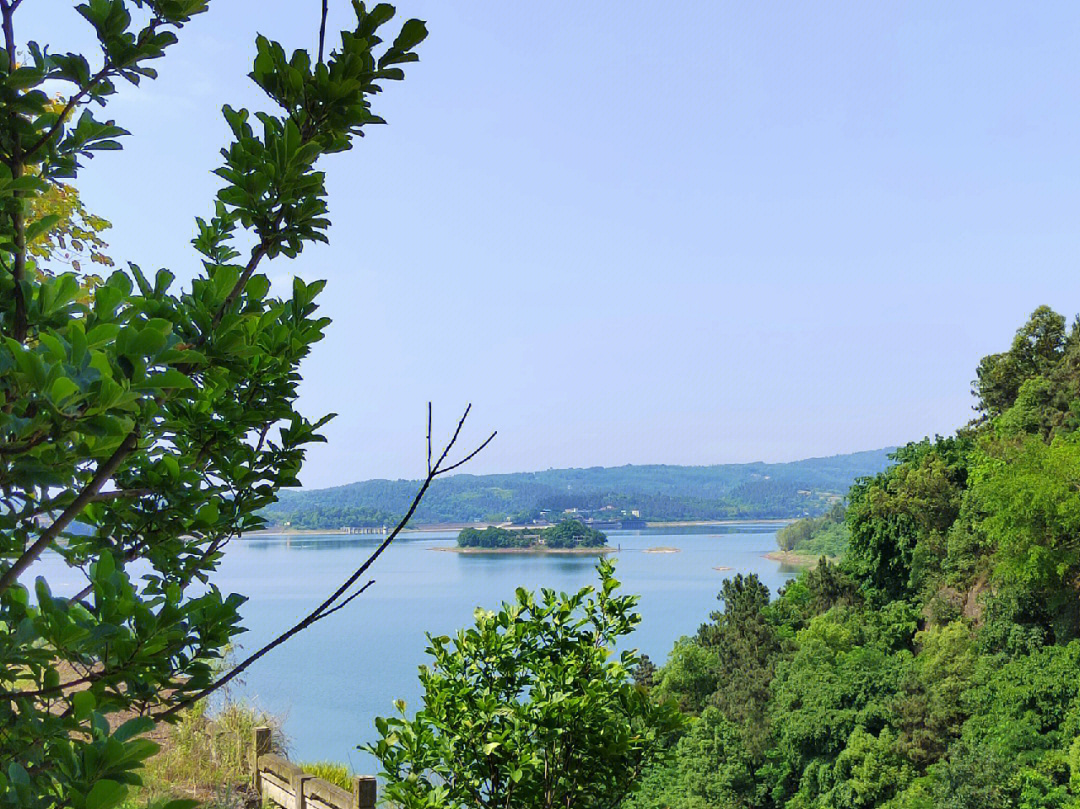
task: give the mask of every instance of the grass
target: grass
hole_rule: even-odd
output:
[[[323,762],[303,763],[297,764],[304,772],[338,786],[348,791],[352,791],[353,777],[347,766],[335,762],[321,761]]]
[[[200,703],[182,714],[179,722],[169,730],[160,752],[147,762],[141,774],[144,786],[134,790],[122,809],[155,809],[173,799],[196,798],[204,809],[240,809],[250,804],[255,797],[251,792],[251,756],[254,728],[263,725],[272,727],[272,748],[274,752],[284,752],[279,722],[273,716],[240,703],[229,703],[213,717],[208,716],[206,706]]]
[[[162,809],[169,801],[179,799],[197,799],[201,809],[245,809],[258,801],[252,790],[251,756],[254,728],[268,725],[272,730],[272,752],[284,755],[285,747],[278,720],[273,716],[242,703],[229,702],[215,716],[209,716],[205,705],[201,703],[182,714],[179,722],[168,730],[160,752],[147,762],[142,772],[143,786],[135,789],[120,809]],[[348,790],[352,790],[352,775],[346,765],[327,761],[298,764],[305,772]]]

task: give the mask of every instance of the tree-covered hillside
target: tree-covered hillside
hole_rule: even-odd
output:
[[[459,475],[434,481],[412,523],[416,524],[514,520],[525,523],[540,517],[542,512],[560,513],[572,508],[585,512],[638,511],[644,520],[690,520],[793,517],[819,514],[858,478],[876,474],[888,465],[889,448],[780,464],[753,463],[696,467],[657,465],[548,470],[542,472],[479,476]],[[405,512],[419,485],[415,480],[371,480],[323,490],[282,492],[279,501],[264,512],[273,523],[289,522],[296,528],[336,528],[347,525],[372,526],[392,523]]]
[[[674,699],[695,720],[677,743],[672,761],[647,772],[632,809],[857,809],[1026,809],[1080,806],[1080,432],[1080,328],[1043,306],[1020,331],[1008,351],[985,358],[977,369],[978,418],[951,437],[915,442],[897,451],[897,465],[852,487],[846,501],[847,550],[838,565],[823,561],[787,586],[775,601],[755,575],[724,582],[719,607],[693,635],[678,642],[662,670],[642,665],[638,678],[658,696]],[[823,523],[809,525],[808,534],[833,529]]]

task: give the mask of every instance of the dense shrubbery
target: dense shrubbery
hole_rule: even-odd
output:
[[[376,719],[380,740],[367,748],[382,764],[386,801],[402,809],[552,809],[559,807],[615,807],[639,785],[642,769],[665,758],[684,717],[672,706],[653,698],[629,677],[639,658],[621,642],[641,620],[634,610],[638,597],[619,594],[611,563],[603,559],[598,566],[600,584],[568,595],[547,589],[535,594],[519,587],[514,601],[494,611],[477,608],[474,626],[451,637],[429,637],[431,665],[419,668],[424,700],[413,718],[406,717],[404,703],[397,703],[402,717]]]
[[[484,529],[466,528],[460,532],[457,541],[458,547],[499,549],[506,548],[527,548],[541,545],[553,549],[563,549],[579,547],[604,547],[608,537],[602,532],[589,527],[577,520],[566,520],[554,526],[541,530],[513,530],[490,526]]]
[[[784,588],[775,601],[753,575],[726,583],[720,595],[723,606],[695,635],[677,644],[664,668],[649,674],[656,694],[673,698],[696,719],[675,746],[676,757],[647,774],[633,809],[710,809],[714,807],[948,809],[1080,807],[1080,432],[1080,330],[1044,307],[1020,330],[1010,351],[984,359],[977,373],[980,417],[953,437],[917,442],[898,451],[896,466],[851,488],[845,522],[850,544],[838,565],[823,561]],[[840,530],[835,514],[788,530],[781,539],[794,550]]]
[[[832,558],[839,557],[846,549],[851,535],[845,521],[845,508],[840,501],[834,503],[824,515],[814,518],[804,518],[782,528],[777,534],[777,542],[781,550],[820,557],[824,556]]]

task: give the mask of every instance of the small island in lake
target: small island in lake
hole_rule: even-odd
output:
[[[509,529],[492,526],[484,529],[466,528],[459,533],[456,547],[439,549],[460,552],[539,553],[606,553],[616,550],[607,545],[607,536],[602,532],[592,528],[577,520],[566,520],[554,526],[542,529]]]

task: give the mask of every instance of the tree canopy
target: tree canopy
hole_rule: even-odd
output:
[[[0,71],[0,533],[0,803],[13,806],[106,809],[119,803],[155,744],[140,735],[154,723],[216,688],[215,665],[238,632],[241,595],[222,593],[213,583],[222,550],[231,539],[264,523],[258,511],[274,501],[280,487],[294,485],[305,451],[327,419],[308,420],[295,409],[300,364],[328,327],[314,302],[325,283],[295,280],[287,297],[272,297],[264,262],[297,256],[311,242],[325,241],[328,224],[323,157],[348,150],[368,126],[381,123],[371,103],[386,83],[401,79],[427,29],[412,19],[383,39],[394,8],[353,3],[355,24],[315,57],[257,36],[251,79],[272,103],[269,113],[224,107],[231,138],[221,153],[220,188],[207,216],[195,219],[193,245],[200,259],[192,283],[180,288],[171,270],[146,271],[131,262],[92,285],[68,252],[84,250],[101,259],[96,235],[106,224],[86,212],[67,184],[95,154],[120,149],[126,130],[101,114],[122,84],[155,79],[158,63],[209,0],[95,0],[75,7],[101,46],[95,54],[64,52],[20,31],[19,0],[0,0],[4,39]],[[45,553],[56,555],[86,582],[73,593],[34,573]],[[118,726],[108,720],[121,712],[136,717]]]
[[[786,586],[774,601],[754,577],[726,581],[719,598],[725,603],[693,637],[684,638],[650,679],[661,695],[673,698],[693,718],[670,760],[653,767],[630,805],[636,809],[784,809],[882,807],[889,809],[1080,807],[1080,434],[1075,429],[1080,408],[1080,327],[1042,306],[1018,332],[1009,351],[984,358],[977,371],[978,417],[954,436],[917,441],[897,451],[895,466],[852,486],[842,520],[848,543],[838,564],[822,561]],[[840,527],[840,511],[788,529],[780,539],[795,548]]]

